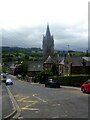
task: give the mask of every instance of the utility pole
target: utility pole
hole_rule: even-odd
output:
[[[67,51],[71,50],[70,49],[70,45],[67,45]]]

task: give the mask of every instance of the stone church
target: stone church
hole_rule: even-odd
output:
[[[43,50],[43,54],[44,62],[50,55],[52,59],[54,55],[54,40],[53,35],[51,35],[49,27],[49,25],[47,25],[46,34],[47,35],[43,36],[43,41],[42,46]]]

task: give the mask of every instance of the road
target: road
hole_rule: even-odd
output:
[[[81,89],[65,88],[64,87],[58,88],[45,88],[43,84],[36,84],[22,81],[18,80],[14,80],[14,85],[8,87],[16,100],[21,110],[21,114],[20,118],[88,118],[88,94],[84,94],[79,90]]]

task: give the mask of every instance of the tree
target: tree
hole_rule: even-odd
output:
[[[89,54],[87,49],[86,54],[86,55],[84,56],[89,57]]]
[[[22,75],[22,76],[24,79],[27,74],[28,68],[28,64],[25,62],[22,63],[18,65],[17,63],[15,70],[14,71],[14,75],[18,75],[18,74]]]
[[[27,55],[25,55],[25,60],[29,60],[29,56]]]
[[[58,75],[58,68],[56,64],[53,64],[52,68],[51,69],[52,74],[53,72],[53,75]]]

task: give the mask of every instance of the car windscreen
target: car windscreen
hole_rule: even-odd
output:
[[[7,79],[6,82],[12,82],[12,80],[11,79]]]

